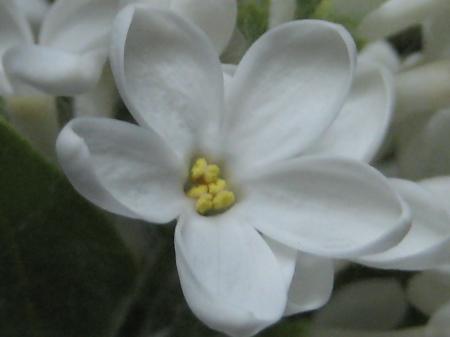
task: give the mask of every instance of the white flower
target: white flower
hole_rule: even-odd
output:
[[[50,6],[49,2],[46,0],[15,0],[20,8],[25,14],[28,20],[33,28],[33,31],[38,32],[41,24]]]
[[[20,32],[14,31],[15,35],[8,38],[7,45],[1,41],[4,32],[0,29],[0,51],[4,51],[3,64],[9,80],[9,92],[15,87],[15,92],[22,86],[30,86],[49,94],[71,96],[86,92],[94,88],[100,77],[107,58],[109,43],[109,38],[112,22],[120,8],[129,1],[111,0],[58,0],[51,7],[43,22],[36,44],[34,44],[29,24],[22,22],[13,22],[22,25]],[[191,20],[208,33],[219,52],[225,47],[233,31],[236,17],[236,0],[152,0],[147,2],[156,7],[166,7]],[[12,0],[4,0],[0,5],[1,18],[8,15],[4,8],[10,9],[15,5]],[[2,22],[10,32],[14,26],[8,22]],[[9,48],[13,39],[15,48]],[[20,14],[14,13],[13,18]],[[5,46],[9,47],[7,52]]]
[[[341,27],[327,22],[309,21],[286,23],[265,34],[246,53],[233,76],[224,76],[215,50],[203,32],[182,18],[169,12],[143,6],[130,6],[120,13],[114,25],[111,54],[112,68],[122,97],[141,127],[111,120],[86,118],[71,121],[59,135],[57,146],[60,163],[75,188],[89,200],[112,212],[157,223],[166,223],[177,218],[175,241],[177,265],[184,294],[194,313],[209,326],[234,336],[248,336],[275,322],[284,314],[318,308],[329,295],[333,275],[331,256],[351,258],[384,250],[396,244],[409,228],[409,210],[381,175],[369,166],[337,156],[302,155],[319,142],[327,131],[341,109],[352,82],[355,48],[350,35]],[[300,282],[291,284],[292,277]]]
[[[383,40],[379,40],[368,44],[364,46],[359,55],[361,59],[368,61],[376,63],[386,67],[394,74],[398,72],[400,68],[400,60],[399,56],[392,46],[387,41]]]
[[[391,35],[418,24],[422,24],[424,37],[424,54],[427,59],[431,60],[445,56],[450,56],[450,24],[448,18],[450,14],[450,3],[446,0],[388,0],[372,10],[362,21],[357,31],[364,37],[371,39],[377,39]],[[371,0],[367,0],[367,2],[374,2]]]
[[[447,200],[450,192],[450,177],[440,177],[421,181],[417,183],[399,179],[390,179],[391,184],[400,194],[410,207],[412,214],[412,225],[410,230],[400,243],[394,247],[384,252],[359,259],[361,263],[379,268],[407,270],[421,270],[435,268],[446,263],[450,263],[450,204]]]

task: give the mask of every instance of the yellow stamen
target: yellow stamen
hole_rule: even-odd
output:
[[[191,169],[191,177],[193,180],[197,180],[201,178],[202,178],[205,173],[206,169],[208,165],[206,159],[204,158],[200,158],[198,159],[197,159]]]
[[[189,197],[197,199],[198,198],[204,194],[208,193],[208,187],[205,185],[199,185],[191,187],[187,193],[187,194]]]
[[[205,182],[210,183],[216,182],[220,175],[220,168],[216,165],[212,164],[214,165],[208,165],[204,173],[204,178]]]
[[[199,214],[207,216],[218,214],[228,209],[234,204],[236,199],[234,193],[227,189],[228,185],[225,179],[221,178],[221,171],[219,166],[215,164],[208,164],[205,158],[198,158],[194,163],[190,171],[189,180],[187,183],[185,192],[188,197],[196,199],[195,208]]]
[[[203,215],[209,211],[213,209],[213,200],[212,202],[213,196],[210,194],[202,194],[198,199],[196,203],[196,208],[197,212]]]
[[[209,193],[214,194],[216,194],[226,189],[227,185],[226,181],[223,179],[217,179],[217,181],[212,183],[209,183],[208,185],[208,189]]]
[[[215,210],[224,210],[234,204],[235,200],[235,196],[233,192],[224,190],[225,191],[221,191],[217,194],[215,196],[212,202],[213,202],[213,206]]]

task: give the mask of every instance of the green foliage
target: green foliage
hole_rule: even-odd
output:
[[[312,18],[318,7],[323,1],[319,0],[296,0],[297,6],[295,17],[297,19],[305,19]]]
[[[252,43],[265,32],[268,28],[268,21],[270,5],[270,0],[240,0],[238,3],[238,12],[237,25],[239,29],[250,44]]]
[[[138,268],[130,253],[103,214],[81,198],[58,170],[39,156],[4,120],[0,118],[0,276],[0,336],[11,337],[111,337],[116,333],[134,290]]]
[[[352,35],[355,41],[356,45],[359,50],[364,47],[366,42],[356,34],[356,30],[358,26],[359,22],[355,21],[355,19],[349,16],[338,15],[335,10],[334,10],[330,0],[322,0],[320,1],[316,1],[318,4],[310,14],[310,18],[324,20],[340,24],[344,26]],[[297,0],[301,2],[303,0]]]

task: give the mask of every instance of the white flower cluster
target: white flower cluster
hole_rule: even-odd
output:
[[[357,33],[369,42],[358,55],[352,35],[341,25],[327,21],[313,20],[292,21],[295,2],[286,0],[272,0],[270,29],[248,48],[238,64],[221,64],[220,57],[236,30],[237,2],[233,0],[57,0],[50,7],[43,1],[0,0],[0,93],[10,107],[13,121],[31,98],[34,111],[37,103],[59,96],[73,96],[76,116],[62,129],[55,144],[59,164],[77,191],[94,204],[116,214],[163,225],[176,219],[175,238],[176,262],[184,296],[195,315],[208,326],[232,336],[251,336],[286,316],[314,310],[324,305],[332,294],[336,258],[372,267],[413,272],[450,265],[450,175],[450,138],[450,3],[446,0],[331,0],[334,10],[360,21]],[[423,25],[423,47],[419,53],[402,59],[384,38],[416,24]],[[138,125],[111,119],[118,93]],[[46,115],[46,128],[33,121],[40,138],[57,132],[56,122]],[[353,307],[352,298],[365,296],[348,294],[332,320]],[[356,326],[366,330],[360,309],[352,311]],[[377,308],[372,298],[364,302],[369,316]],[[362,336],[362,332],[347,331],[343,336]],[[392,168],[385,176],[374,167]],[[389,285],[371,294],[389,293]],[[339,336],[337,331],[327,331],[323,336]],[[450,318],[448,307],[440,316]],[[380,310],[388,319],[397,317]],[[359,290],[360,295],[373,290]]]

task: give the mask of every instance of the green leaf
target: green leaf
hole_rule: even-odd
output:
[[[242,0],[238,2],[238,13],[237,24],[238,28],[242,33],[247,40],[249,44],[253,43],[256,39],[260,37],[268,28],[268,21],[270,6],[270,0]]]
[[[321,3],[323,1],[319,0],[296,0],[297,6],[295,17],[298,19],[307,19],[313,17],[314,14]]]
[[[0,118],[0,315],[0,336],[13,337],[113,337],[121,324],[131,296],[134,295],[138,269],[134,259],[105,216],[78,195],[60,172],[31,149],[30,145],[17,134],[6,121]]]

